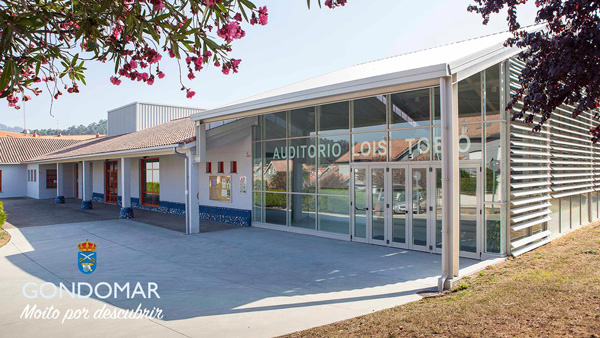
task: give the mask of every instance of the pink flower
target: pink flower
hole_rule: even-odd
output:
[[[160,70],[157,74],[159,79],[163,79],[165,76],[165,74],[161,71]]]
[[[267,7],[265,6],[260,8],[259,9],[259,23],[262,25],[266,25],[268,22],[268,16]]]
[[[137,67],[138,65],[136,61],[135,60],[131,60],[129,64],[131,68],[132,69],[138,68]]]
[[[186,97],[190,99],[194,97],[193,96],[195,95],[195,92],[189,89],[187,89],[187,92]]]
[[[152,75],[148,78],[147,83],[149,85],[153,85],[153,84],[155,80],[155,79],[154,75]]]
[[[120,85],[121,82],[122,81],[117,78],[113,76],[110,79],[111,83],[115,85]]]
[[[195,74],[194,76],[193,72],[189,72],[188,74],[188,78],[191,80],[195,78]]]
[[[192,62],[192,57],[188,56],[187,58],[186,56],[186,63],[189,64],[190,64],[191,60]]]
[[[206,4],[207,6],[211,6],[215,4],[216,1],[214,0],[206,0]]]
[[[242,17],[240,13],[237,13],[234,17],[235,20],[240,22],[242,21]]]

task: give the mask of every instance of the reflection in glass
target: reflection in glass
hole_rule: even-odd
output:
[[[316,139],[312,137],[308,138],[290,139],[288,153],[290,176],[290,187],[292,192],[315,192],[316,180],[316,169],[315,164],[316,156]]]
[[[349,195],[349,184],[350,172],[349,161],[350,157],[348,136],[342,135],[338,136],[318,137],[318,148],[317,152],[318,160],[318,193],[338,195]]]
[[[424,126],[428,126],[430,123],[430,105],[429,88],[393,94],[391,96],[391,109],[390,128],[404,128]]]
[[[570,214],[571,210],[570,201],[571,203],[570,197],[564,197],[560,199],[560,214],[561,220],[560,227],[561,233],[568,232],[571,228],[570,222],[571,218]]]
[[[469,124],[459,124],[459,160],[481,160],[482,156],[482,135],[483,127],[481,123],[473,123]]]
[[[501,172],[502,164],[501,153],[502,155],[501,146],[501,138],[500,140],[502,122],[497,122],[493,123],[486,123],[485,133],[486,131],[486,159],[485,163],[486,167],[485,190],[485,202],[502,202],[502,177]]]
[[[315,135],[316,119],[316,107],[309,107],[307,108],[303,108],[297,109],[290,111],[289,120],[289,137],[313,136]]]
[[[551,219],[548,223],[548,230],[550,230],[553,234],[557,234],[560,233],[560,199],[553,199],[549,202],[551,203],[550,209],[551,213],[550,215]]]
[[[258,142],[253,143],[253,191],[263,191],[262,180],[262,176],[263,172],[262,167],[262,143]]]
[[[281,225],[286,225],[287,211],[287,195],[283,193],[264,193],[265,199],[265,222],[267,223]]]
[[[318,109],[319,135],[342,133],[347,133],[349,129],[349,101],[341,102],[319,106]]]
[[[439,127],[434,127],[432,128],[433,138],[431,150],[432,155],[432,160],[437,161],[441,161],[442,159],[442,147],[441,128]]]
[[[276,113],[268,114],[263,116],[264,127],[264,131],[265,139],[277,139],[286,137],[286,125],[287,117],[286,119],[287,112],[280,112]]]
[[[257,141],[262,140],[262,134],[263,116],[259,116],[257,117],[258,121],[258,125],[252,126],[252,139],[253,141]]]
[[[571,196],[571,228],[575,228],[580,226],[581,224],[581,200],[580,195],[573,195],[575,196]]]
[[[385,237],[385,168],[375,168],[371,170],[371,192],[372,200],[371,198],[372,222],[372,239],[384,241]]]
[[[390,161],[428,161],[430,158],[430,151],[431,147],[430,140],[430,133],[429,128],[421,128],[417,129],[409,129],[393,131],[390,132]]]
[[[291,197],[291,226],[296,227],[315,230],[316,226],[316,199],[314,195],[308,195],[293,194]]]
[[[414,168],[412,171],[412,215],[413,217],[412,224],[413,245],[426,246],[427,244],[427,207],[428,209],[427,200],[427,168]]]
[[[485,234],[486,252],[493,253],[500,253],[501,233],[501,205],[492,205],[490,206],[486,206],[485,215]]]
[[[358,238],[366,238],[367,220],[366,216],[368,211],[367,206],[367,192],[366,173],[366,169],[363,168],[359,169],[354,169],[354,209],[355,207],[354,213],[355,231],[354,236]]]
[[[264,143],[264,148],[265,148],[263,176],[266,191],[277,191],[284,192],[286,191],[287,177],[287,149],[285,140],[281,140],[279,141],[268,141]]]
[[[436,213],[436,248],[442,248],[442,172],[441,168],[435,168],[436,177],[435,175],[436,183],[436,203],[435,207]]]
[[[458,87],[458,99],[459,121],[462,123],[476,122],[481,121],[481,110],[482,106],[481,87],[481,73],[477,73],[459,82]]]
[[[501,119],[501,106],[500,104],[501,100],[500,95],[500,63],[485,70],[485,81],[486,103],[486,120],[497,120]]]
[[[352,162],[370,162],[387,161],[387,155],[388,151],[387,142],[387,132],[371,132],[373,133],[353,134],[352,137],[353,146],[352,155]]]
[[[460,173],[460,250],[468,252],[477,252],[477,198],[476,194],[477,190],[477,168],[461,168]]]
[[[387,99],[383,94],[378,96],[356,100],[353,102],[352,121],[352,131],[368,131],[373,130],[386,129]]]
[[[405,175],[406,169],[402,168],[392,168],[392,203],[393,207],[392,212],[393,212],[392,227],[392,239],[394,243],[406,243],[406,215],[408,207],[406,197],[406,179]]]
[[[440,88],[438,87],[434,87],[436,88],[433,88],[434,97],[433,102],[434,104],[432,108],[433,112],[433,124],[436,125],[440,125],[441,123],[441,107],[440,92]]]
[[[262,193],[258,192],[254,192],[256,193],[253,193],[253,221],[256,222],[262,222]]]
[[[318,230],[323,231],[341,234],[349,234],[349,198],[340,196],[318,196]]]

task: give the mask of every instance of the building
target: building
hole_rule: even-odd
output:
[[[532,127],[519,120],[512,121],[506,106],[518,85],[518,75],[524,64],[515,57],[520,50],[503,46],[510,33],[501,33],[353,66],[211,110],[201,110],[135,103],[109,112],[109,137],[83,142],[27,161],[28,170],[57,170],[57,201],[73,195],[81,197],[84,210],[94,202],[120,204],[122,218],[132,217],[135,207],[187,216],[186,233],[198,233],[200,219],[286,231],[350,241],[442,254],[442,276],[439,287],[447,287],[458,273],[458,257],[482,259],[522,254],[599,217],[598,191],[600,187],[600,147],[590,142],[588,131],[599,123],[587,112],[577,119],[570,118],[573,107],[563,104],[540,132],[531,132]],[[67,192],[68,180],[77,182],[73,192]]]
[[[67,139],[59,137],[38,138],[21,136],[22,134],[14,133],[18,136],[14,136],[10,133],[2,132],[2,136],[0,136],[0,199],[4,198],[30,196],[34,198],[55,197],[57,193],[51,188],[47,188],[46,183],[49,182],[49,187],[55,183],[51,172],[40,172],[39,169],[34,170],[29,170],[27,165],[24,162],[34,157],[60,149],[80,142],[80,139]]]
[[[443,270],[442,286],[458,274],[458,256],[480,259],[522,254],[599,217],[598,192],[600,148],[589,141],[589,129],[599,124],[590,113],[575,119],[571,118],[572,106],[564,105],[554,113],[554,118],[537,133],[521,121],[511,121],[512,113],[506,111],[506,105],[518,84],[518,75],[524,64],[514,57],[520,51],[503,45],[510,34],[502,33],[357,65],[262,94],[229,105],[191,115],[197,126],[196,162],[206,166],[206,174],[200,176],[201,192],[206,197],[206,185],[225,180],[231,183],[231,199],[213,202],[215,206],[230,206],[252,212],[252,226],[442,254]],[[224,152],[206,139],[204,124],[233,118],[252,120],[254,124],[235,148],[237,152]],[[229,161],[252,163],[252,170],[236,173],[210,171],[214,164]],[[246,179],[250,174],[253,181],[246,187]]]

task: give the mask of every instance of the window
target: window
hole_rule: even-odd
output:
[[[230,173],[237,173],[237,161],[231,161],[230,164]]]
[[[160,204],[160,197],[159,162],[159,158],[153,158],[151,159],[143,159],[141,162],[141,176],[142,182],[141,186],[142,190],[141,194],[142,198],[142,205],[159,206]]]
[[[36,182],[37,182],[37,169],[34,169],[34,176],[33,181]]]
[[[56,169],[48,169],[46,172],[46,188],[49,189],[53,189],[57,188],[57,173]]]
[[[207,162],[206,165],[206,173],[212,173],[212,164],[211,162]]]
[[[28,177],[27,180],[29,183],[31,180],[32,174],[32,170],[27,170]]]
[[[224,173],[224,162],[220,161],[219,163],[218,161],[218,173]]]

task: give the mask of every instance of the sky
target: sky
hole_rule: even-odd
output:
[[[0,101],[0,123],[10,126],[23,126],[25,110],[27,129],[59,128],[63,129],[72,125],[87,124],[106,118],[107,111],[137,101],[210,109],[273,89],[360,63],[366,62],[507,30],[505,13],[494,15],[487,26],[482,25],[481,17],[466,10],[473,0],[349,0],[346,6],[331,10],[327,8],[319,9],[315,0],[310,11],[304,0],[254,0],[255,5],[268,6],[269,22],[266,26],[245,25],[246,35],[243,39],[234,41],[231,57],[242,60],[239,73],[226,76],[214,67],[207,67],[190,82],[184,74],[184,83],[197,92],[193,99],[187,99],[181,89],[176,61],[164,55],[161,68],[167,76],[151,85],[125,80],[118,86],[111,85],[109,78],[113,75],[114,65],[87,62],[86,86],[81,86],[78,94],[65,94],[54,102],[51,117],[49,95],[45,93],[26,103],[20,111],[9,107],[5,100]],[[532,0],[519,10],[519,21],[523,26],[533,24],[536,10]]]

